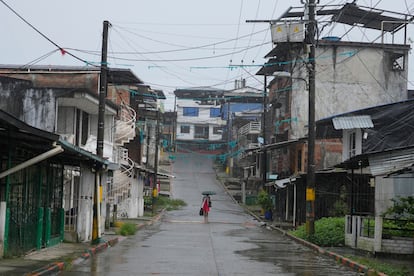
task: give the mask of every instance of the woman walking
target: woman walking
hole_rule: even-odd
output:
[[[204,223],[208,223],[208,214],[210,210],[211,203],[210,198],[208,195],[206,195],[203,197],[202,206],[204,219]]]

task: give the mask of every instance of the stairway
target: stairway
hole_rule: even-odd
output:
[[[120,170],[114,171],[113,183],[111,187],[107,192],[107,197],[110,204],[120,204],[126,200],[130,197],[131,181],[134,175],[134,167],[135,163],[132,159],[128,157],[128,150],[124,148],[120,147],[119,150],[119,156]]]
[[[131,141],[135,137],[136,133],[135,134],[136,120],[136,114],[135,110],[128,105],[126,104],[121,104],[120,107],[120,113],[119,118],[116,122],[115,142],[116,144],[121,146]]]

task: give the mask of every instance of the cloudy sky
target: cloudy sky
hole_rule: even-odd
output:
[[[208,86],[227,89],[233,89],[235,79],[247,78],[247,85],[258,88],[264,87],[262,77],[254,75],[265,61],[263,57],[272,49],[270,33],[268,23],[246,23],[246,20],[268,20],[277,18],[291,6],[303,6],[300,0],[211,0],[207,1],[193,0],[124,0],[120,1],[98,0],[73,0],[69,1],[51,0],[26,1],[22,0],[0,0],[0,31],[2,38],[0,45],[0,63],[5,64],[75,65],[82,66],[88,63],[99,65],[100,57],[103,21],[108,20],[112,26],[109,33],[109,67],[129,68],[141,79],[155,89],[162,89],[167,96],[178,88]],[[405,13],[414,14],[414,4],[412,0],[358,0],[359,5]],[[343,26],[329,26],[327,35],[342,37],[346,40],[373,42],[379,33],[367,32],[356,28],[345,35],[346,31]],[[320,0],[320,4],[343,4],[351,0]],[[409,25],[408,37],[414,42],[414,25]],[[414,74],[409,73],[409,88],[414,89]],[[61,53],[54,44],[56,44],[77,57]],[[30,27],[28,23],[35,27],[43,36]],[[410,53],[410,63],[414,66],[414,60]]]

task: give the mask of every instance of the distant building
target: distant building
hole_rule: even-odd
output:
[[[184,142],[187,145],[192,145],[196,148],[203,143],[212,143],[221,142],[223,139],[223,128],[226,124],[226,121],[221,118],[221,101],[224,91],[210,88],[193,88],[189,89],[179,89],[175,90],[177,119],[176,124],[176,146],[179,151]],[[208,149],[204,146],[201,146],[201,148]]]

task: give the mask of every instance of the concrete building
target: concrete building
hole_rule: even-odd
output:
[[[260,170],[268,175],[277,175],[272,179],[266,178],[265,182],[276,197],[277,219],[293,221],[293,225],[304,222],[305,216],[304,195],[306,186],[307,148],[308,120],[309,94],[308,53],[309,46],[305,37],[304,13],[302,7],[286,11],[281,17],[282,22],[273,22],[271,26],[275,46],[267,56],[269,60],[257,74],[271,80],[269,84],[268,103],[278,102],[280,105],[267,105],[265,112],[266,121],[265,128],[267,145],[259,151],[258,161],[265,157],[266,161]],[[315,114],[316,120],[357,109],[396,102],[407,99],[408,57],[410,46],[406,41],[393,40],[389,43],[381,43],[346,41],[342,37],[328,36],[316,40],[315,68]],[[325,195],[323,200],[316,201],[316,218],[329,215],[339,198],[334,196],[329,200],[326,196],[330,194],[339,196],[341,187],[352,185],[344,182],[343,171],[331,170],[333,166],[342,160],[342,140],[337,138],[316,140],[315,157],[317,197]],[[386,11],[365,8],[352,3],[338,6],[318,6],[317,17],[330,16],[333,23],[354,25],[356,19],[353,15],[357,13],[366,15],[358,19],[358,23],[361,27],[382,32],[380,36],[393,35],[407,27],[403,20],[410,15],[393,14]],[[394,21],[390,24],[381,24],[382,21]]]
[[[60,135],[60,139],[65,146],[86,154],[93,160],[99,160],[96,154],[98,119],[98,92],[100,69],[95,67],[35,66],[28,68],[17,66],[1,66],[0,75],[5,76],[14,81],[3,87],[1,108],[9,112],[32,126]],[[128,160],[124,145],[135,137],[135,119],[133,110],[129,107],[129,89],[138,85],[141,81],[133,75],[130,70],[116,69],[109,69],[108,76],[108,95],[113,101],[106,100],[104,126],[104,137],[103,156],[109,172],[104,174],[99,185],[102,200],[100,204],[99,229],[100,233],[104,232],[106,218],[110,211],[107,205],[112,203],[113,196],[118,192],[126,193],[118,187],[131,187],[133,182],[133,175],[129,175],[132,164],[125,165],[125,160]],[[63,207],[66,215],[65,221],[66,239],[76,241],[87,241],[92,239],[93,199],[95,195],[96,171],[93,163],[79,161],[65,166],[63,191],[64,195]],[[127,177],[113,178],[113,172],[118,170]]]
[[[226,124],[226,121],[221,118],[221,98],[223,95],[223,90],[210,89],[206,88],[195,88],[191,89],[179,89],[175,90],[177,119],[176,126],[176,141],[177,149],[178,151],[181,143],[193,144],[195,148],[202,143],[210,143],[221,142],[223,139],[223,128]]]

